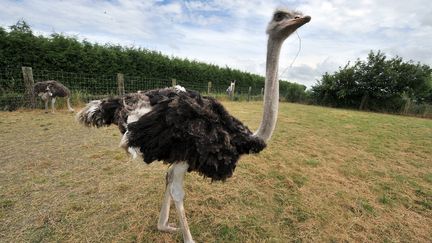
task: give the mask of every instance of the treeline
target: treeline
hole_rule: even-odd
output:
[[[166,56],[159,52],[142,48],[128,47],[107,44],[103,45],[91,43],[87,41],[80,41],[75,38],[56,33],[52,34],[48,37],[34,35],[30,27],[26,22],[21,20],[14,25],[9,27],[9,31],[0,26],[0,67],[9,68],[15,68],[23,66],[29,66],[37,70],[60,71],[98,75],[114,75],[120,72],[127,75],[166,79],[174,78],[180,81],[205,83],[212,81],[214,90],[226,90],[231,80],[236,80],[239,90],[246,90],[251,86],[253,91],[259,93],[264,84],[264,77],[257,75],[233,69],[186,59]],[[294,95],[285,97],[292,101],[299,100],[307,87],[283,81],[280,85],[282,90]]]
[[[389,58],[381,51],[376,52],[371,51],[365,61],[361,60],[356,60],[353,64],[349,63],[345,66],[332,74],[325,73],[322,78],[311,90],[311,100],[316,103],[322,105],[336,107],[354,108],[355,109],[401,113],[432,114],[432,71],[430,66],[412,62],[412,61],[407,62],[399,57]]]

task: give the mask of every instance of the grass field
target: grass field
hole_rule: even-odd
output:
[[[197,242],[429,242],[432,237],[432,120],[282,103],[277,129],[267,149],[258,155],[242,157],[233,177],[224,183],[213,183],[193,173],[187,174],[185,183],[186,197],[185,206],[192,234]],[[156,225],[163,194],[165,166],[161,163],[146,165],[140,161],[130,159],[118,146],[120,135],[116,127],[89,129],[76,124],[73,114],[62,111],[52,114],[44,114],[42,110],[29,111],[0,112],[0,242],[181,242],[182,235],[157,232]],[[258,126],[261,110],[261,102],[224,102],[229,111],[254,130]],[[179,222],[172,207],[170,220],[174,223]]]

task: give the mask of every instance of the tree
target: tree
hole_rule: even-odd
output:
[[[430,96],[431,89],[431,67],[410,61],[406,62],[400,57],[396,57],[388,59],[384,53],[380,51],[376,53],[371,51],[368,56],[366,61],[358,60],[352,65],[349,63],[344,67],[332,74],[325,73],[322,78],[316,85],[312,87],[312,95],[318,104],[329,105],[333,106],[375,110],[398,111],[403,107],[407,100],[417,102],[426,102]]]
[[[295,83],[292,83],[284,81],[280,81],[280,89],[281,97],[290,102],[305,102],[307,97],[305,92],[306,90],[306,86]]]
[[[16,32],[23,33],[32,34],[32,32],[31,28],[27,23],[25,20],[21,19],[14,25],[8,27],[12,32]]]

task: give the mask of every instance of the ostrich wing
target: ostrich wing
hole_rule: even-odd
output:
[[[133,147],[138,147],[143,154],[144,161],[148,164],[158,159],[171,164],[176,162],[185,161],[189,164],[189,171],[195,171],[214,180],[224,180],[232,175],[241,154],[260,151],[265,147],[265,143],[260,139],[253,136],[251,131],[239,121],[228,114],[219,102],[209,97],[202,97],[193,91],[177,92],[173,90],[162,90],[161,92],[155,91],[148,93],[152,107],[151,111],[141,117],[138,121],[128,124],[128,146]]]

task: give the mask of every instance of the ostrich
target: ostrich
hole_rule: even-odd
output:
[[[45,103],[45,112],[48,112],[48,103],[51,99],[51,103],[52,113],[56,112],[55,111],[55,106],[54,108],[55,102],[57,97],[65,97],[67,102],[68,109],[71,113],[72,112],[74,111],[70,104],[70,99],[71,93],[69,89],[59,82],[54,80],[50,80],[48,81],[44,81],[35,83],[33,87],[33,94],[35,95],[37,94]]]
[[[230,85],[227,89],[226,92],[229,97],[232,97],[235,87],[236,80],[232,80],[234,81],[231,81]]]
[[[168,223],[170,205],[172,199],[179,217],[180,227],[184,242],[194,242],[187,223],[183,202],[184,198],[183,180],[186,172],[194,171],[213,180],[225,180],[232,176],[238,160],[242,154],[257,153],[264,149],[274,130],[277,118],[279,94],[278,71],[278,62],[281,48],[284,40],[298,28],[311,20],[310,16],[305,16],[298,12],[281,9],[276,9],[266,31],[268,35],[266,75],[263,118],[257,131],[253,133],[237,119],[230,115],[216,99],[202,96],[198,93],[179,86],[129,94],[123,96],[92,101],[82,110],[77,115],[77,120],[86,126],[93,126],[98,127],[116,124],[123,135],[119,145],[135,157],[141,157],[147,164],[157,160],[171,165],[166,173],[166,184],[164,197],[157,225],[158,230],[168,232],[175,232],[179,229]]]

